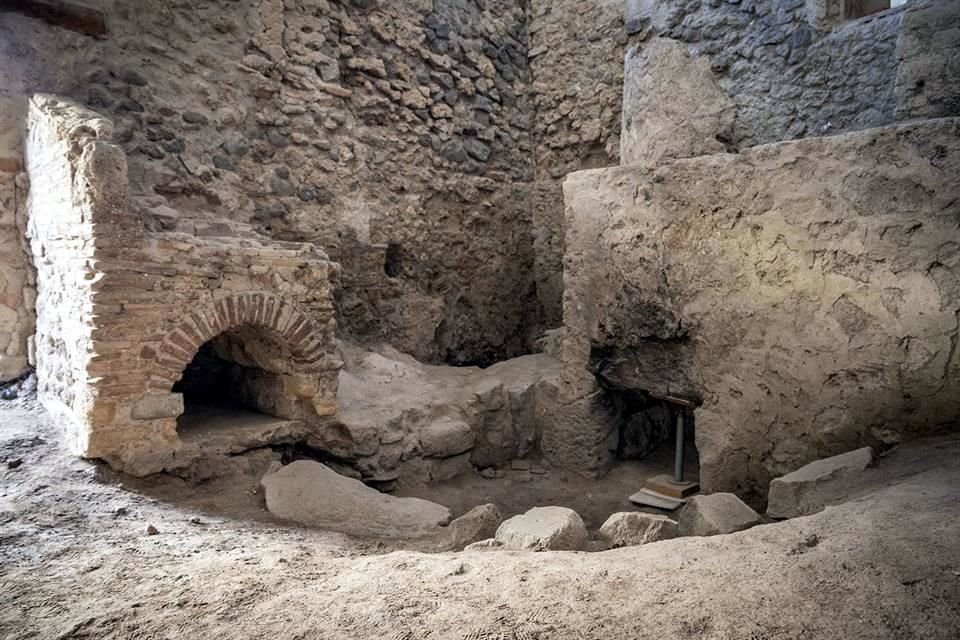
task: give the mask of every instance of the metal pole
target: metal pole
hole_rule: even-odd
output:
[[[685,419],[685,409],[681,408],[677,410],[675,419],[676,425],[675,467],[674,478],[675,482],[679,484],[684,482],[684,441]]]

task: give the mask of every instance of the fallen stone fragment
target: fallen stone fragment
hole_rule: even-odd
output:
[[[689,499],[679,516],[679,533],[683,536],[706,536],[731,533],[747,529],[761,522],[761,516],[732,493],[714,493],[716,494],[695,496]]]
[[[772,481],[769,487],[767,515],[776,518],[789,518],[817,513],[831,500],[842,496],[851,478],[860,474],[873,463],[873,451],[869,446],[846,453],[815,461]]]
[[[447,417],[443,417],[433,422],[422,429],[420,433],[420,440],[424,455],[428,457],[436,457],[445,458],[464,453],[474,446],[475,436],[470,426],[463,421]]]
[[[599,535],[607,541],[611,548],[640,545],[680,536],[677,522],[665,516],[638,512],[619,512],[611,515],[599,529]]]
[[[261,483],[265,491],[267,509],[278,517],[303,524],[359,535],[372,535],[390,537],[404,537],[435,533],[437,527],[445,525],[451,521],[451,512],[444,506],[417,498],[399,498],[383,494],[354,479],[339,475],[324,465],[314,461],[299,460],[263,476]]]
[[[147,536],[151,536],[159,534],[159,530],[153,525],[149,523],[145,529],[145,533]]]
[[[493,504],[485,504],[473,508],[467,513],[452,521],[447,528],[449,539],[448,549],[461,549],[477,541],[493,537],[502,521],[502,517],[498,508]]]
[[[463,550],[467,552],[478,551],[489,551],[502,549],[503,545],[495,539],[486,539],[467,545]]]
[[[506,548],[538,551],[553,550],[583,550],[587,544],[588,534],[581,517],[574,511],[563,507],[534,507],[522,515],[515,516],[503,522],[497,530],[495,538]]]

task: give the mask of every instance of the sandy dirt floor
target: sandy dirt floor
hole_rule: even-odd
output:
[[[718,537],[680,539],[600,553],[525,553],[521,552],[425,553],[396,549],[398,545],[283,525],[261,510],[255,479],[213,482],[194,487],[171,477],[141,482],[119,477],[100,465],[67,456],[56,428],[38,409],[22,404],[0,406],[0,638],[224,639],[255,638],[300,639],[597,639],[746,638],[751,640],[809,638],[960,638],[960,437],[946,437],[898,448],[852,490],[850,500],[816,515]]]

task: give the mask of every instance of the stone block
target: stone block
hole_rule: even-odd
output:
[[[812,462],[793,472],[772,481],[769,488],[767,514],[774,518],[790,518],[815,513],[821,510],[830,500],[842,495],[851,478],[861,475],[873,462],[873,450],[868,446],[850,452]]]
[[[486,504],[475,507],[460,517],[455,519],[448,525],[447,530],[450,549],[462,549],[466,546],[481,540],[492,538],[502,521],[502,517],[498,508],[493,504]]]
[[[747,529],[761,522],[761,516],[732,493],[717,493],[691,497],[680,513],[678,522],[680,535],[687,536],[707,536],[731,533]]]
[[[417,498],[399,498],[381,493],[354,479],[341,476],[322,464],[301,459],[264,476],[261,483],[265,491],[267,509],[275,516],[303,524],[350,533],[394,537],[402,537],[436,533],[438,528],[451,522],[451,512],[444,506]]]
[[[598,534],[612,547],[634,546],[674,538],[679,536],[679,528],[677,522],[665,516],[638,512],[621,512],[612,514],[599,529]]]
[[[575,511],[563,507],[551,506],[533,508],[523,514],[515,516],[503,522],[497,530],[495,538],[504,548],[536,551],[581,550],[585,548],[588,538],[588,533],[580,516]]]
[[[960,174],[960,118],[946,118],[754,147],[739,152],[660,162],[654,169],[635,166],[574,172],[564,182],[566,221],[563,353],[565,372],[605,365],[603,376],[621,388],[652,390],[667,380],[671,390],[704,399],[694,412],[700,483],[707,492],[730,491],[758,500],[766,498],[770,480],[841,447],[853,448],[867,441],[870,425],[884,424],[905,437],[929,433],[960,412],[955,341],[960,268],[944,238],[956,237],[957,185],[945,176]],[[552,462],[558,455],[584,457],[608,430],[599,419],[564,428],[582,409],[560,396],[555,418],[548,407],[543,432],[544,453]],[[889,157],[919,159],[890,167]],[[564,450],[576,437],[586,446]]]
[[[184,410],[184,399],[181,393],[169,393],[167,394],[145,396],[134,402],[131,409],[132,417],[139,420],[147,420],[176,417],[182,414]]]
[[[449,417],[442,417],[423,427],[420,431],[419,437],[424,456],[445,458],[461,454],[469,450],[474,445],[475,437],[471,427],[461,420]]]
[[[622,165],[641,164],[653,165],[664,159],[690,157],[723,152],[725,148],[718,138],[732,139],[733,135],[735,108],[732,100],[721,87],[711,70],[709,58],[693,56],[684,43],[664,38],[654,38],[641,49],[628,52],[625,64],[623,116],[620,159]]]

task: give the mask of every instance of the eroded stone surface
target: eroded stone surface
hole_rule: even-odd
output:
[[[869,446],[852,451],[812,462],[784,476],[774,479],[770,484],[768,497],[767,514],[775,518],[788,518],[811,514],[821,510],[831,498],[843,494],[847,479],[857,476],[873,463],[873,451]]]
[[[700,495],[690,498],[679,514],[678,524],[680,536],[706,536],[733,533],[749,528],[761,522],[761,517],[734,494],[726,493],[717,493],[708,495]]]
[[[520,357],[484,369],[427,365],[387,347],[370,352],[349,344],[341,345],[345,365],[339,379],[337,427],[314,434],[307,443],[353,461],[366,479],[393,480],[411,484],[449,479],[471,468],[507,462],[530,453],[539,443],[543,410],[549,403],[549,390],[558,382],[560,362],[544,354]]]
[[[955,238],[960,192],[955,176],[960,172],[960,120],[942,119],[842,135],[758,147],[742,152],[666,162],[651,170],[630,167],[575,173],[567,179],[567,247],[564,339],[561,349],[566,387],[560,406],[588,402],[596,390],[573,382],[592,371],[624,387],[682,394],[703,400],[694,413],[701,484],[707,491],[728,490],[763,500],[769,480],[818,458],[869,443],[871,425],[881,425],[907,436],[947,427],[960,411],[960,350],[956,349],[960,303],[960,257]],[[582,432],[583,420],[561,415],[544,430],[543,443],[591,438]],[[609,429],[600,422],[591,437],[598,442]],[[907,163],[889,163],[891,157],[911,159]]]
[[[612,547],[635,546],[677,537],[679,533],[678,523],[670,518],[661,515],[635,512],[621,512],[612,514],[599,529],[598,534]]]
[[[368,487],[358,480],[341,476],[324,465],[313,461],[300,460],[292,463],[264,476],[261,483],[265,491],[266,504],[269,511],[280,518],[308,525],[356,534],[395,537],[412,537],[436,532],[436,528],[450,523],[451,515],[447,507],[416,498],[397,498]]]
[[[735,107],[731,99],[721,87],[706,58],[693,56],[682,42],[663,38],[654,38],[641,48],[631,50],[626,57],[624,79],[623,120],[620,157],[621,165],[643,164],[652,165],[664,159],[691,157],[726,151],[722,140],[733,140]]]
[[[463,515],[453,520],[446,528],[444,535],[449,549],[458,550],[483,540],[489,539],[495,535],[497,529],[502,522],[502,517],[498,508],[493,504],[486,504],[475,507]]]
[[[568,508],[552,506],[550,507],[535,507],[523,514],[515,516],[503,522],[497,530],[495,540],[501,544],[503,548],[539,551],[581,550],[585,548],[588,540],[588,533],[582,520],[576,512]]]
[[[466,452],[473,447],[475,438],[474,434],[470,426],[461,420],[443,417],[425,426],[420,432],[420,442],[425,456],[446,458]]]

